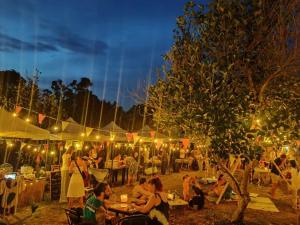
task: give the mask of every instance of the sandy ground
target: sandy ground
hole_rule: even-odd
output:
[[[206,201],[204,209],[197,211],[186,208],[187,209],[171,209],[171,215],[170,224],[177,225],[210,225],[221,224],[216,222],[222,220],[230,218],[230,217],[236,206],[236,202],[223,202],[219,205]],[[279,190],[277,194],[277,199],[273,201],[280,211],[279,213],[274,213],[257,210],[247,209],[245,215],[245,223],[248,225],[298,225],[298,214],[290,207],[292,196]],[[63,209],[67,205],[56,202],[44,202],[39,204],[38,210],[32,215],[30,213],[30,209],[26,208],[20,209],[16,216],[9,217],[10,224],[35,225],[63,225],[68,223]],[[182,175],[187,174],[201,176],[200,172],[182,172],[161,176],[165,190],[175,190],[179,193],[182,193]],[[268,192],[270,191],[270,187],[260,186],[260,187],[251,184],[249,188],[251,193],[257,193],[263,197],[268,197]],[[113,188],[115,195],[119,195],[123,193],[130,193],[132,188],[133,187],[122,186]]]

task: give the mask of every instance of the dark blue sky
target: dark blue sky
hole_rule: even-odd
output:
[[[44,88],[49,88],[52,80],[61,79],[67,82],[85,76],[89,77],[93,83],[93,92],[102,98],[104,84],[106,83],[105,99],[113,101],[117,99],[117,90],[120,83],[120,96],[119,103],[128,108],[132,103],[129,91],[136,88],[139,83],[145,83],[150,71],[152,81],[156,79],[155,70],[162,64],[162,57],[168,50],[172,43],[172,31],[175,27],[177,16],[183,14],[183,7],[186,0],[0,0],[0,70],[14,69],[29,77],[36,67],[42,72],[39,85]],[[107,78],[105,82],[105,73]]]

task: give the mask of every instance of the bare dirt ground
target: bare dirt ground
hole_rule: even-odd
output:
[[[217,222],[225,219],[229,219],[236,206],[236,202],[223,202],[219,205],[206,201],[204,209],[197,211],[186,208],[187,209],[175,209],[171,210],[171,219],[170,224],[175,225],[209,225],[222,224]],[[279,213],[274,213],[257,210],[247,209],[245,215],[245,224],[250,225],[298,225],[298,216],[296,211],[291,208],[292,195],[284,193],[280,190],[277,191],[277,199],[273,200],[275,204],[280,211]],[[64,225],[68,223],[63,209],[67,205],[56,202],[44,202],[39,204],[38,210],[31,216],[29,208],[19,209],[17,215],[9,218],[10,224],[29,225]],[[161,176],[165,190],[175,190],[179,193],[182,193],[182,175],[187,174],[201,176],[200,172],[183,172],[179,173],[175,173],[168,175]],[[270,187],[258,186],[250,184],[250,192],[259,194],[259,196],[265,197],[269,197],[268,192],[270,191]],[[131,192],[132,187],[122,186],[113,188],[114,193],[118,195]]]

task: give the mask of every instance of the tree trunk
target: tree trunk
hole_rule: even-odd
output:
[[[244,214],[245,209],[246,209],[248,204],[250,201],[250,199],[249,194],[247,194],[239,196],[238,204],[236,209],[233,214],[231,218],[231,222],[234,224],[243,224]]]
[[[250,202],[250,197],[248,191],[248,184],[249,178],[252,168],[252,162],[245,166],[245,168],[242,181],[240,185],[241,194],[238,193],[238,197],[239,197],[238,201],[238,205],[231,218],[231,222],[234,224],[243,224],[244,214],[245,211],[249,202]]]

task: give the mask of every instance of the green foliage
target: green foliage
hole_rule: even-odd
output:
[[[299,20],[299,1],[278,1],[232,0],[228,1],[214,0],[207,8],[192,1],[186,4],[183,16],[177,18],[177,28],[174,33],[174,43],[171,49],[164,59],[163,75],[149,90],[149,105],[155,109],[154,120],[163,130],[176,132],[180,136],[189,136],[195,141],[203,141],[203,136],[210,137],[212,153],[222,156],[232,153],[241,153],[253,158],[258,150],[257,136],[274,134],[274,129],[284,128],[284,133],[289,133],[288,138],[296,138],[296,130],[299,125],[299,97],[290,93],[299,91],[299,80],[295,74],[299,72],[298,43],[299,37],[295,33]],[[253,130],[253,125],[259,117],[265,124]],[[282,76],[289,76],[283,79],[279,80]],[[262,118],[269,114],[268,119]],[[291,85],[294,81],[296,85]]]

